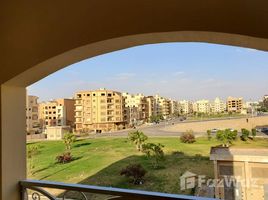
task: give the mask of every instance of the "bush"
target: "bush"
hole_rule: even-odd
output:
[[[63,153],[63,154],[56,157],[57,163],[59,163],[64,164],[72,161],[73,159],[72,154],[71,156],[71,152],[67,152]]]
[[[250,131],[249,130],[242,128],[244,129],[241,129],[242,136],[241,134],[241,140],[246,141],[247,141],[250,134]]]
[[[164,152],[162,148],[165,146],[159,143],[158,144],[150,143],[146,143],[145,145],[144,143],[142,148],[143,148],[142,152],[146,154],[146,156],[152,160],[152,167],[156,169],[159,168],[160,164],[159,166],[160,161],[164,159]]]
[[[208,140],[211,140],[212,136],[211,135],[211,130],[207,130],[207,136]]]
[[[186,143],[194,143],[196,141],[195,138],[195,137],[192,130],[188,130],[180,136],[180,138],[181,142]]]
[[[130,132],[128,135],[128,140],[129,140],[136,145],[136,149],[139,151],[142,151],[142,146],[148,138],[143,132],[139,131],[133,131],[135,132]]]
[[[232,144],[232,143],[237,137],[237,130],[231,131],[230,129],[226,129],[224,130],[218,130],[216,136],[217,140],[221,141],[222,142],[222,146],[228,147],[228,146]]]
[[[129,165],[125,168],[121,170],[120,174],[122,177],[122,175],[126,177],[131,178],[131,182],[134,184],[138,185],[139,184],[143,184],[144,182],[144,177],[147,172],[140,164],[131,164]]]
[[[257,131],[254,127],[251,131],[251,132],[253,139],[256,137]]]

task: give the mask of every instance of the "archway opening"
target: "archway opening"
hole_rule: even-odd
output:
[[[167,44],[159,44],[137,47],[116,52],[83,61],[56,73],[30,88],[30,95],[36,93],[43,101],[63,97],[74,97],[74,126],[72,131],[79,136],[86,136],[91,139],[74,143],[74,156],[73,167],[89,155],[78,156],[81,147],[83,151],[90,149],[90,154],[105,160],[91,169],[90,163],[98,162],[94,158],[88,159],[89,163],[80,163],[82,167],[81,171],[75,171],[70,179],[61,179],[66,172],[59,170],[57,164],[46,163],[52,170],[46,175],[46,167],[35,166],[30,175],[31,178],[54,180],[69,182],[73,180],[87,184],[112,185],[118,187],[136,188],[130,184],[122,185],[124,178],[120,176],[120,170],[128,163],[142,163],[146,168],[152,181],[147,180],[152,187],[142,183],[138,188],[153,191],[173,193],[185,193],[183,191],[175,189],[182,174],[187,170],[200,175],[212,176],[213,164],[208,158],[210,147],[221,144],[216,139],[216,132],[222,129],[236,130],[257,128],[257,122],[254,117],[258,114],[258,100],[264,95],[267,84],[264,73],[255,73],[264,70],[267,57],[266,53],[251,49],[217,45],[196,43],[172,43]],[[133,150],[129,143],[125,143],[128,133],[134,131],[134,129],[142,131],[151,138],[148,143],[156,144],[161,143],[165,146],[164,150],[166,157],[158,171],[150,169],[151,160],[142,156],[141,152]],[[58,121],[62,125],[62,118],[57,119],[57,110],[64,110],[58,102],[53,105],[44,104],[42,108],[44,125],[59,126]],[[105,107],[103,116],[99,111],[99,124],[95,127],[92,113],[97,111],[91,108],[97,106],[93,103],[94,97],[99,104],[100,111],[103,102]],[[129,94],[120,94],[120,98],[111,99],[115,101],[119,100],[120,110],[108,110],[108,104],[114,102],[108,102],[110,96],[119,96],[116,92],[128,92]],[[185,144],[179,139],[184,132],[197,136],[195,144]],[[111,126],[107,124],[100,126],[102,118],[106,117],[104,121],[117,117],[116,112],[121,112],[121,118]],[[232,98],[236,105],[228,107],[228,96],[244,97],[244,103],[241,99]],[[155,103],[155,111],[149,115],[148,102]],[[54,148],[53,144],[46,143],[44,151]],[[253,144],[254,147],[266,143],[265,139]],[[122,147],[127,149],[130,154],[126,154],[122,157]],[[116,146],[109,146],[106,142],[107,138],[111,138],[111,143]],[[212,132],[212,140],[208,139],[207,130]],[[168,187],[158,188],[159,181]],[[93,121],[89,123],[81,123],[77,120],[85,121],[89,119]],[[168,177],[163,177],[171,170],[175,171]],[[154,182],[158,173],[164,175]],[[105,146],[95,146],[94,142],[103,144]],[[61,143],[57,143],[63,150],[65,146]],[[53,152],[53,162],[58,153]],[[121,152],[114,156],[107,153]],[[93,101],[85,105],[80,102]],[[106,88],[110,90],[96,90],[99,88]],[[182,168],[176,168],[178,161]],[[186,190],[185,194],[190,194],[191,190]],[[234,126],[237,120],[242,123]],[[173,144],[175,137],[178,144]],[[138,93],[143,93],[143,95],[132,95]],[[132,105],[141,104],[141,107]],[[196,143],[198,148],[193,148]],[[107,154],[103,159],[102,154]],[[198,161],[200,165],[194,165]],[[144,111],[142,105],[145,104]],[[78,174],[83,172],[83,176]],[[95,174],[90,174],[92,170]],[[267,124],[258,124],[260,126]],[[96,149],[100,149],[99,153]]]

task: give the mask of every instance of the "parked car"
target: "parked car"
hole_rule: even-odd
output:
[[[211,133],[218,133],[216,132],[221,129],[216,128],[213,128],[212,130],[211,128]]]
[[[264,128],[263,129],[262,127],[261,132],[268,134],[268,128],[266,127]]]

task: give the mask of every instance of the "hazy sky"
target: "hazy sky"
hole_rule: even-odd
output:
[[[166,43],[164,44],[144,45],[114,52],[91,58],[69,66],[51,75],[28,87],[28,94],[39,96],[41,101],[57,98],[64,98],[73,97],[75,92],[81,90],[91,90],[101,88],[111,89],[123,92],[136,93],[142,93],[146,95],[153,95],[157,93],[163,96],[173,98],[179,100],[184,99],[195,100],[204,98],[213,99],[217,96],[224,98],[231,96],[241,96],[248,100],[257,100],[268,93],[268,53],[251,49],[241,48],[229,46],[199,43]]]

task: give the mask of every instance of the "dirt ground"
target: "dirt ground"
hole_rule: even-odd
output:
[[[235,119],[228,119],[211,121],[195,122],[183,123],[177,124],[173,126],[167,127],[163,130],[167,131],[176,132],[184,132],[191,129],[195,132],[205,132],[208,130],[215,128],[222,129],[231,128],[235,129],[239,131],[243,128],[249,129],[255,128],[261,126],[268,126],[268,116],[260,116],[262,117],[258,117],[248,118],[248,122],[247,123],[247,118]]]

